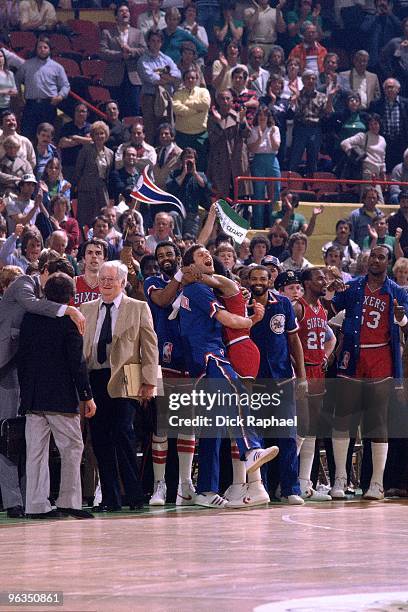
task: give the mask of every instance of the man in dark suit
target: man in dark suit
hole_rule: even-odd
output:
[[[100,57],[107,62],[104,78],[104,85],[108,87],[114,100],[118,101],[122,116],[134,116],[140,114],[139,103],[140,99],[141,81],[136,69],[138,60],[145,50],[146,45],[143,33],[136,28],[130,27],[130,12],[128,2],[120,0],[115,10],[117,24],[114,30],[103,30],[100,45]]]
[[[401,162],[407,144],[408,124],[408,99],[404,98],[399,95],[401,87],[400,82],[393,78],[387,78],[383,84],[384,96],[370,105],[369,111],[380,115],[382,120],[381,133],[384,137],[387,145],[386,150],[386,166],[387,172],[391,172],[394,167]]]
[[[20,331],[20,339],[17,359],[22,411],[26,414],[26,440],[27,448],[26,471],[27,480],[26,503],[26,513],[32,518],[50,518],[70,515],[80,518],[93,518],[90,513],[82,510],[82,497],[80,471],[83,446],[79,412],[79,399],[84,402],[84,416],[90,418],[95,414],[96,408],[89,383],[86,365],[82,355],[83,340],[75,324],[67,317],[54,318],[28,313],[24,317]],[[74,294],[74,281],[66,273],[55,273],[48,280],[44,289],[45,297],[54,303],[67,304]],[[61,457],[61,478],[59,496],[57,500],[57,510],[53,510],[48,498],[50,484],[48,463],[50,434],[52,433]]]

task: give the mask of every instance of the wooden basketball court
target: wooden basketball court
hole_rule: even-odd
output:
[[[357,600],[340,608],[319,599],[324,596],[390,593],[408,591],[407,562],[408,527],[407,522],[408,501],[362,502],[355,500],[345,502],[311,503],[298,507],[277,504],[246,510],[210,510],[196,507],[178,509],[174,506],[105,516],[89,520],[68,519],[43,521],[7,520],[2,513],[0,525],[0,591],[64,591],[63,606],[17,606],[0,605],[1,612],[14,609],[100,612],[140,611],[250,611],[260,606],[262,610],[313,609],[369,610],[408,609],[408,595],[406,607],[356,607]],[[311,607],[285,607],[284,600],[319,597]]]

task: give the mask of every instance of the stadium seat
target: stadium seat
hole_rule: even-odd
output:
[[[26,32],[14,31],[9,33],[9,38],[12,49],[17,51],[21,49],[30,50],[32,51],[35,47],[36,43],[36,36],[31,32]]]
[[[58,54],[62,52],[71,52],[72,48],[70,40],[67,36],[60,34],[51,34],[50,39],[51,47],[53,54]]]
[[[300,200],[307,201],[314,201],[317,199],[316,195],[312,190],[308,190],[305,185],[303,178],[299,173],[292,171],[284,171],[280,174],[283,178],[294,179],[287,182],[285,181],[281,183],[281,189],[288,188],[299,196]]]
[[[72,46],[74,51],[81,53],[84,59],[90,56],[98,54],[99,50],[99,40],[80,34],[72,39]]]
[[[100,32],[104,31],[102,30],[106,30],[113,31],[116,27],[116,22],[112,21],[99,21],[98,24]]]
[[[309,188],[315,192],[318,200],[326,201],[330,201],[333,199],[336,201],[339,191],[339,184],[335,182],[323,182],[319,183],[309,184]],[[330,172],[314,172],[312,178],[317,179],[332,179],[336,180],[336,176]]]
[[[73,78],[81,76],[81,72],[80,68],[78,64],[75,60],[63,57],[57,56],[53,59],[64,67],[66,73],[69,78]]]
[[[81,68],[83,75],[90,77],[94,81],[98,82],[98,84],[103,84],[103,78],[105,71],[106,66],[106,62],[103,60],[91,59],[93,60],[83,60],[81,63]]]
[[[137,23],[139,15],[148,10],[148,5],[146,4],[137,4],[133,3],[131,4],[130,5],[130,25],[134,27],[137,27]]]
[[[67,24],[72,30],[78,34],[86,37],[93,40],[99,41],[99,31],[98,27],[94,22],[86,20],[76,19],[72,19],[67,22]]]
[[[105,103],[112,99],[109,90],[103,87],[95,86],[89,86],[88,89],[89,96],[91,101],[96,105],[101,103]]]

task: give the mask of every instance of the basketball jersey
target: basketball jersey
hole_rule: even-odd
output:
[[[69,305],[73,306],[78,307],[82,304],[88,302],[98,299],[100,294],[99,285],[93,288],[88,285],[85,280],[85,276],[83,275],[75,277],[75,290],[74,297],[70,299]]]
[[[224,304],[227,311],[229,312],[243,317],[247,317],[247,306],[241,291],[239,289],[238,292],[232,296],[228,297],[223,297],[220,301]],[[232,329],[227,327],[223,327],[223,338],[224,342],[227,347],[232,344],[244,339],[249,339],[249,329]]]
[[[316,310],[301,297],[297,300],[301,305],[303,309],[303,318],[298,322],[299,328],[298,334],[302,345],[304,356],[304,363],[310,365],[319,365],[323,363],[325,358],[325,353],[324,346],[326,338],[327,322],[327,314],[319,300]]]
[[[360,339],[360,345],[376,345],[389,343],[390,339],[389,311],[390,305],[390,295],[385,293],[381,293],[381,287],[374,291],[370,289],[367,282],[364,292],[364,298],[362,312]]]

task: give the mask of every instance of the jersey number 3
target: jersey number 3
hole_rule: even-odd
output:
[[[365,309],[363,309],[363,313],[361,325],[362,325],[366,322],[367,327],[371,329],[376,329],[378,328],[381,317],[381,313],[377,311],[369,311],[367,314],[367,319],[365,322]]]
[[[307,349],[312,350],[324,350],[324,345],[326,333],[323,331],[318,333],[314,331],[312,331],[308,333],[307,340]]]

